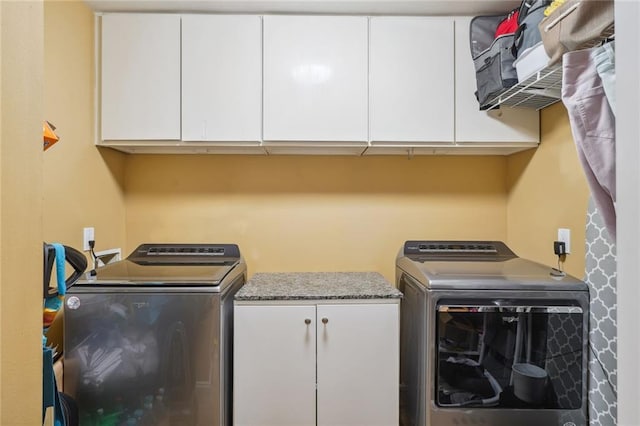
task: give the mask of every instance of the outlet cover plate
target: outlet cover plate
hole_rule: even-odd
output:
[[[571,254],[570,235],[570,229],[564,228],[559,228],[558,231],[557,240],[565,243],[565,249],[567,254]]]
[[[84,251],[88,251],[90,250],[89,241],[95,241],[95,232],[93,227],[87,227],[83,228],[83,249]]]

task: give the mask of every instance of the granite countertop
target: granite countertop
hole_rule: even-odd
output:
[[[235,300],[244,301],[279,300],[308,300],[339,299],[397,299],[402,297],[402,293],[385,280],[381,274],[374,272],[302,272],[298,273],[257,273],[235,294]]]

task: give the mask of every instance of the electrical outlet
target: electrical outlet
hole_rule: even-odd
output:
[[[559,228],[558,231],[557,240],[565,243],[565,252],[568,254],[572,253],[571,252],[570,237],[570,229],[564,228]]]
[[[89,241],[95,241],[94,228],[92,227],[87,227],[83,228],[83,249],[84,251],[88,251],[90,250]]]

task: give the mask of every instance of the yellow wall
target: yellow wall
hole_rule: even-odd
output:
[[[1,61],[0,63],[0,167],[2,163],[3,130],[2,124],[3,118],[3,111],[2,104],[4,103],[2,95],[3,74]],[[4,324],[2,320],[2,316],[0,314],[0,420],[2,415],[3,398],[2,375],[2,346],[3,328]],[[2,254],[2,239],[3,235],[2,216],[2,205],[3,185],[0,174],[0,257]],[[2,306],[3,300],[2,296],[3,292],[2,286],[3,280],[2,281],[3,266],[0,258],[0,307]],[[0,49],[2,46],[3,33],[2,14],[3,7],[0,3]]]
[[[505,239],[518,254],[549,264],[556,262],[550,247],[559,226],[572,229],[572,251],[565,269],[581,278],[584,268],[584,226],[588,190],[575,154],[565,110],[560,103],[542,112],[542,143],[539,149],[507,157],[420,157],[410,160],[400,157],[328,157],[125,156],[109,150],[96,150],[93,146],[93,16],[84,3],[48,1],[43,5],[35,1],[0,3],[0,228],[0,425],[32,425],[40,423],[41,241],[58,241],[80,248],[82,226],[95,226],[98,249],[120,246],[127,253],[140,243],[150,241],[239,242],[252,272],[261,271],[327,270],[377,270],[393,281],[395,256],[403,241],[412,238]],[[57,125],[61,141],[42,155],[40,123],[43,117]],[[43,77],[46,84],[43,106]]]
[[[589,192],[585,177],[577,157],[566,110],[561,102],[542,110],[541,144],[537,149],[510,156],[507,163],[508,177],[507,226],[508,244],[519,256],[528,258],[553,266],[558,259],[553,252],[553,241],[557,239],[557,228],[569,228],[571,232],[571,253],[567,258],[564,266],[567,272],[579,278],[584,278],[585,258],[585,228],[587,207]]]
[[[82,251],[82,228],[90,226],[95,227],[96,251],[123,246],[125,239],[125,211],[123,189],[125,155],[112,150],[94,148],[94,14],[83,1],[70,1],[47,0],[44,4],[45,66],[44,110],[46,119],[56,126],[56,133],[61,139],[44,153],[43,171],[44,175],[43,200],[43,240],[49,242],[60,242]],[[52,345],[62,346],[62,311],[46,335]],[[93,264],[86,252],[89,268]]]
[[[26,2],[0,2],[0,50],[2,57],[0,68],[0,363],[0,424],[10,426],[35,425],[41,422],[42,386],[42,356],[41,345],[42,323],[42,172],[43,12],[42,2],[33,0]]]
[[[393,283],[395,256],[406,239],[506,239],[506,157],[417,157],[410,160],[404,157],[182,156],[135,155],[127,157],[126,168],[127,251],[145,242],[238,242],[247,262],[250,275],[259,271],[378,271]]]
[[[406,239],[504,239],[518,255],[550,265],[556,265],[553,244],[559,227],[568,228],[572,231],[572,251],[564,265],[566,271],[580,278],[584,275],[584,239],[588,188],[576,154],[566,111],[560,102],[542,111],[541,144],[539,148],[507,157],[418,157],[411,160],[401,157],[314,157],[128,156],[126,166],[127,250],[131,251],[137,244],[154,241],[237,242],[245,255],[251,274],[258,271],[279,271],[376,270],[393,282],[395,254]]]
[[[580,278],[584,275],[584,237],[588,189],[576,153],[565,108],[559,103],[542,111],[541,144],[539,148],[507,157],[418,157],[411,160],[401,157],[310,157],[140,156],[128,156],[126,165],[127,251],[144,242],[238,242],[246,258],[250,275],[258,271],[284,271],[375,270],[393,282],[395,254],[406,239],[499,239],[507,241],[518,255],[550,265],[557,264],[552,245],[561,226],[572,231],[572,251],[564,265],[566,271]]]
[[[119,247],[125,242],[124,198],[123,191],[124,169],[124,154],[108,149],[95,149],[94,141],[94,14],[83,1],[61,1],[51,0],[44,3],[45,23],[45,118],[56,126],[60,141],[44,153],[44,191],[43,198],[44,220],[44,239],[49,242],[61,242],[82,251],[82,227],[91,226],[95,227],[96,250]]]

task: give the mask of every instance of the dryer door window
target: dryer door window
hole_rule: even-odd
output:
[[[436,365],[437,377],[435,395],[437,405],[443,407],[467,407],[549,409],[577,409],[582,407],[584,332],[584,314],[581,308],[576,306],[536,306],[521,304],[501,305],[498,300],[470,305],[441,300],[436,309],[436,324],[437,354]]]

